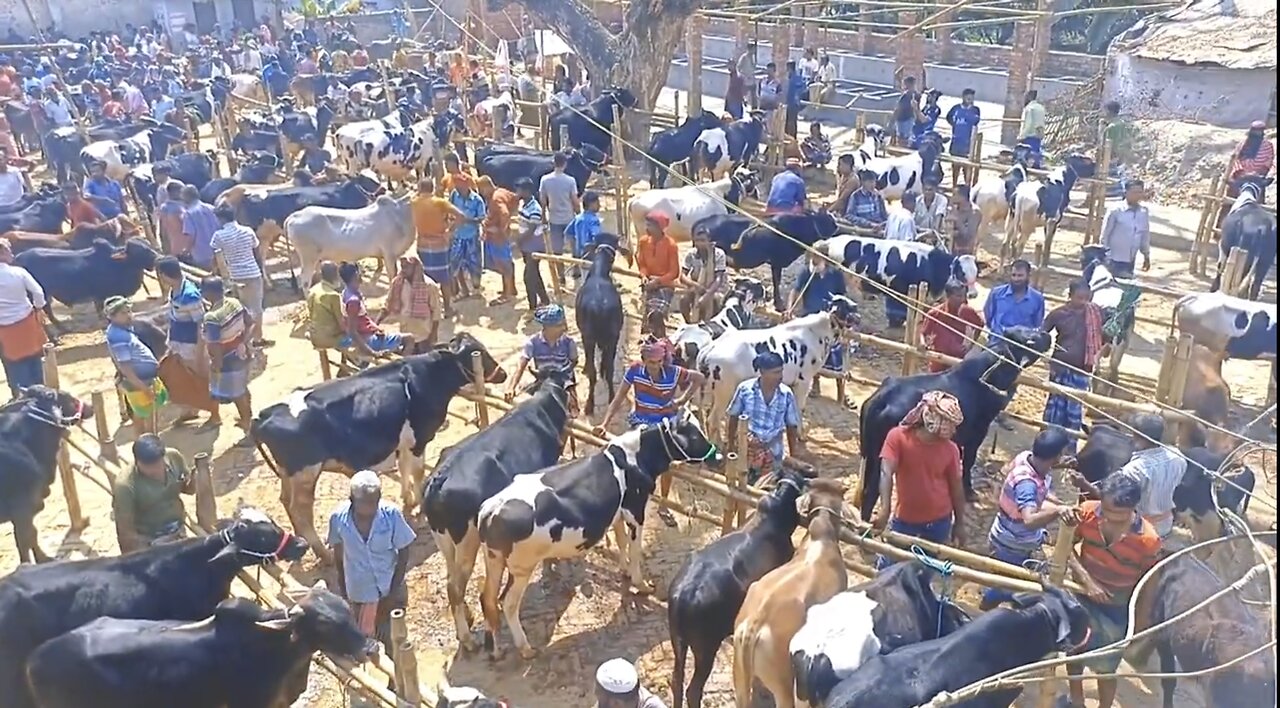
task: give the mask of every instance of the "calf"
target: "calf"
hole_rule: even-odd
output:
[[[5,697],[6,708],[36,708],[23,679],[28,655],[43,643],[101,617],[136,619],[197,621],[208,617],[229,593],[231,583],[242,568],[279,560],[299,561],[308,549],[307,542],[281,529],[259,511],[244,508],[237,519],[214,534],[155,546],[121,556],[58,562],[22,568],[0,580],[0,691]]]
[[[690,185],[665,189],[654,189],[631,198],[628,202],[627,209],[632,228],[636,234],[644,234],[644,221],[650,215],[656,213],[665,215],[669,220],[668,234],[677,239],[687,239],[691,237],[693,226],[708,217],[726,214],[730,211],[726,204],[738,207],[744,195],[758,196],[756,190],[759,176],[752,170],[740,168],[723,179],[707,184]]]
[[[931,175],[941,178],[939,158],[948,139],[942,137],[936,133],[930,132],[921,138],[918,150],[902,155],[873,158],[862,165],[861,169],[874,171],[877,175],[876,188],[887,199],[899,200],[903,194],[910,192],[918,194],[922,192],[924,176]]]
[[[1021,595],[1015,598],[1016,609],[1000,608],[987,612],[948,636],[904,647],[888,654],[874,656],[834,688],[823,704],[825,708],[910,708],[928,703],[940,692],[958,690],[993,675],[1037,661],[1047,654],[1073,650],[1087,641],[1089,634],[1088,614],[1072,594],[1049,587],[1043,594]],[[963,703],[968,708],[1009,708],[1022,692],[1021,686],[984,693]]]
[[[223,600],[209,618],[194,624],[180,620],[161,620],[101,618],[43,644],[27,659],[27,681],[38,708],[77,708],[90,705],[100,708],[162,708],[179,703],[190,708],[220,708],[224,706],[290,705],[305,691],[311,655],[319,650],[357,665],[375,649],[361,632],[346,601],[324,588],[322,581],[290,609],[268,610],[248,599]],[[156,673],[155,666],[167,667]]]
[[[985,234],[994,224],[1006,222],[1017,187],[1028,180],[1027,162],[1030,152],[1030,147],[1020,143],[1013,151],[1013,164],[1009,171],[1002,175],[986,175],[979,178],[971,191],[971,202],[980,215],[978,233]]]
[[[628,88],[610,87],[601,91],[600,95],[583,108],[567,107],[549,117],[548,122],[551,139],[551,149],[556,150],[569,146],[579,148],[588,145],[607,155],[611,153],[614,115],[615,106],[620,116],[628,109],[637,107],[638,99]],[[561,146],[561,126],[566,126],[569,145]]]
[[[56,475],[58,450],[65,432],[93,414],[92,406],[84,403],[67,393],[36,384],[23,390],[17,398],[0,408],[0,521],[13,523],[19,563],[45,562],[51,559],[40,547],[34,521],[36,515],[42,508]]]
[[[704,110],[697,116],[689,116],[679,126],[656,133],[652,136],[647,152],[651,160],[649,184],[651,188],[661,189],[665,187],[668,169],[673,165],[689,160],[692,154],[695,142],[704,131],[719,128],[721,123],[719,118],[712,112]]]
[[[1066,157],[1066,164],[1051,171],[1044,181],[1038,183],[1026,181],[1017,184],[1009,201],[1011,214],[1006,223],[1006,238],[1001,250],[1002,260],[1006,255],[1010,259],[1019,258],[1025,249],[1031,234],[1037,226],[1052,224],[1055,228],[1064,215],[1068,205],[1071,190],[1078,179],[1092,177],[1097,167],[1091,157],[1074,153]]]
[[[355,471],[377,467],[399,451],[399,474],[412,474],[415,489],[422,487],[422,452],[444,422],[449,402],[462,386],[473,383],[473,354],[480,355],[484,375],[489,381],[504,382],[506,373],[475,338],[464,332],[430,352],[364,370],[348,377],[324,382],[313,388],[296,391],[284,402],[265,407],[251,423],[250,434],[281,480],[281,499],[295,528],[325,561],[332,560],[314,527],[313,512],[315,486],[322,469],[340,470],[349,475]]]
[[[29,271],[51,299],[68,306],[91,301],[101,315],[103,301],[112,296],[132,296],[141,288],[144,271],[153,270],[158,255],[145,240],[135,238],[118,247],[103,239],[96,239],[90,248],[72,250],[49,248],[33,248],[16,256],[15,263]],[[44,309],[49,321],[56,326],[61,325],[52,313],[52,303],[48,302]]]
[[[731,288],[719,312],[704,322],[682,325],[671,334],[669,339],[674,349],[674,359],[679,366],[695,367],[699,352],[727,331],[746,329],[750,323],[757,305],[765,299],[765,292],[762,284],[750,277],[735,277]]]
[[[960,402],[964,418],[953,438],[962,453],[963,482],[967,493],[972,494],[971,471],[981,444],[995,418],[1011,400],[1019,373],[1040,359],[1050,349],[1050,335],[1037,329],[1014,327],[1005,331],[1002,338],[988,344],[988,348],[975,348],[958,364],[944,372],[889,378],[862,404],[859,422],[860,446],[864,464],[861,511],[864,520],[869,521],[878,500],[880,483],[880,452],[887,435],[919,402],[926,392],[938,390],[951,394]]]
[[[757,678],[772,696],[778,708],[794,708],[794,682],[789,655],[790,641],[804,623],[806,609],[814,605],[825,602],[847,587],[847,572],[840,551],[838,539],[843,508],[843,486],[834,480],[817,479],[810,481],[810,490],[797,505],[798,516],[807,519],[808,535],[798,553],[785,564],[769,572],[749,587],[735,622],[733,636],[734,656],[733,675],[735,702],[738,708],[753,706],[753,683]]]
[[[749,165],[756,155],[764,136],[764,112],[753,109],[748,117],[725,126],[717,126],[704,130],[697,138],[694,144],[691,157],[691,172],[696,176],[700,167],[707,169],[713,180],[723,177],[735,168]]]
[[[694,672],[687,689],[690,708],[701,708],[704,687],[714,666],[715,656],[724,639],[732,634],[735,621],[750,586],[793,557],[792,534],[800,523],[799,500],[808,487],[808,479],[784,470],[771,491],[758,502],[756,512],[743,527],[717,539],[690,554],[671,580],[667,595],[667,617],[674,658],[672,684],[674,708],[683,707],[685,667],[688,650],[693,650]]]
[[[448,576],[447,595],[460,644],[470,652],[477,648],[470,632],[470,613],[466,605],[465,595],[480,544],[476,521],[478,512],[484,502],[503,490],[518,475],[532,473],[556,464],[563,449],[562,436],[568,420],[567,373],[556,369],[538,371],[537,392],[491,425],[454,446],[442,458],[422,492],[422,512],[446,561]]]
[[[827,602],[809,608],[804,625],[790,643],[790,658],[796,681],[797,699],[821,706],[832,689],[861,665],[878,654],[886,654],[902,647],[951,634],[970,620],[963,610],[934,594],[930,582],[933,571],[921,563],[906,562],[896,564],[882,571],[874,578],[837,595]]]
[[[1231,249],[1240,248],[1246,253],[1245,270],[1241,281],[1247,285],[1248,299],[1254,300],[1258,299],[1264,281],[1274,263],[1276,255],[1277,223],[1275,213],[1265,210],[1265,189],[1274,183],[1274,178],[1249,175],[1240,179],[1236,185],[1240,192],[1226,217],[1222,222],[1218,266],[1211,290],[1218,291],[1221,284],[1221,276]]]
[[[1241,465],[1231,469],[1222,469],[1229,454],[1202,447],[1191,447],[1180,450],[1187,459],[1187,468],[1173,495],[1175,519],[1190,530],[1197,543],[1244,530],[1224,524],[1225,516],[1220,510],[1228,510],[1243,519],[1247,512],[1250,498],[1256,483],[1256,474],[1250,467]]]
[[[575,319],[582,341],[585,373],[588,380],[588,391],[583,410],[588,416],[593,414],[597,379],[596,350],[600,352],[599,368],[608,388],[608,400],[612,401],[615,394],[614,369],[623,323],[622,300],[616,284],[612,278],[612,266],[618,251],[630,257],[630,252],[618,244],[617,235],[602,233],[583,255],[591,264],[575,297]]]
[[[705,437],[696,418],[685,409],[677,416],[656,425],[638,427],[610,440],[601,451],[589,457],[576,459],[532,474],[518,475],[506,488],[483,503],[478,516],[479,535],[485,546],[486,576],[481,602],[495,660],[502,655],[497,636],[499,625],[499,589],[504,570],[511,573],[502,609],[522,658],[529,659],[535,655],[518,617],[530,576],[542,561],[549,558],[572,559],[598,544],[612,524],[620,558],[626,562],[631,585],[643,594],[652,591],[642,574],[642,535],[645,507],[660,475],[666,473],[673,462],[705,462],[717,467],[722,459],[713,444]]]
[[[168,123],[159,123],[153,128],[147,128],[127,138],[102,140],[88,144],[80,152],[81,161],[86,166],[94,162],[105,163],[107,176],[118,181],[125,180],[131,169],[140,165],[166,159],[170,147],[180,144],[185,140],[186,132],[181,127]]]
[[[973,298],[977,293],[978,263],[973,255],[953,255],[944,247],[920,242],[891,240],[855,235],[842,235],[814,244],[814,248],[859,275],[863,292],[879,293],[870,283],[876,283],[901,296],[905,303],[911,287],[918,284],[926,286],[928,298],[935,299],[941,297],[948,283],[964,284]],[[900,314],[890,313],[889,326],[901,326],[905,318],[905,305]],[[886,292],[886,298],[893,297]]]
[[[311,206],[301,209],[284,220],[284,233],[298,254],[302,271],[301,282],[308,283],[321,260],[354,262],[367,257],[378,257],[386,266],[391,277],[396,276],[398,258],[412,246],[417,236],[410,208],[410,195],[397,198],[383,193],[368,206],[352,209]]]
[[[1241,299],[1221,292],[1186,294],[1174,306],[1173,325],[1183,333],[1193,335],[1196,342],[1228,357],[1244,359],[1275,358],[1277,351],[1277,311],[1275,303],[1265,303]]]
[[[536,185],[540,179],[554,170],[554,153],[529,150],[515,146],[490,146],[477,151],[476,164],[477,175],[490,177],[496,186],[516,190],[516,182],[523,177],[529,177]],[[602,171],[608,155],[590,145],[569,152],[565,173],[574,178],[578,186],[579,195],[585,192],[588,180],[593,173]]]
[[[797,318],[766,329],[732,330],[726,332],[698,353],[697,368],[707,377],[712,403],[707,412],[710,434],[715,435],[729,403],[739,384],[755,375],[751,363],[756,354],[771,350],[780,355],[784,361],[783,382],[793,389],[799,411],[803,414],[810,391],[817,375],[825,363],[832,347],[839,343],[843,332],[857,325],[859,320],[857,306],[845,296],[834,296],[829,302],[825,311]]]

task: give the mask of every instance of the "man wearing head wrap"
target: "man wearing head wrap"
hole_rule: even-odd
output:
[[[1142,271],[1148,271],[1150,267],[1150,218],[1148,209],[1142,202],[1145,192],[1145,185],[1140,179],[1128,179],[1124,185],[1124,202],[1110,207],[1106,215],[1099,242],[1107,249],[1108,268],[1115,277],[1132,279],[1138,254],[1142,255]]]
[[[548,367],[555,368],[567,373],[570,379],[568,383],[570,415],[576,415],[578,404],[575,388],[576,380],[574,373],[578,364],[578,347],[575,341],[567,336],[567,327],[565,311],[560,305],[550,304],[536,309],[534,319],[541,326],[541,330],[528,338],[523,347],[515,374],[510,378],[505,396],[508,401],[513,401],[525,372],[531,363],[536,372]]]
[[[616,658],[605,662],[598,667],[596,674],[596,708],[666,708],[665,704],[639,684],[638,672],[632,663],[622,658]]]
[[[381,484],[377,473],[371,470],[362,470],[351,477],[349,498],[339,504],[330,516],[327,542],[335,560],[338,583],[335,590],[350,603],[358,625],[367,636],[377,636],[390,654],[389,618],[391,610],[407,605],[407,588],[404,581],[408,560],[408,548],[417,537],[398,506],[381,499]]]
[[[442,300],[439,285],[425,274],[420,259],[412,252],[400,258],[400,267],[396,276],[391,282],[384,308],[376,320],[379,325],[389,316],[397,320],[401,331],[413,337],[413,341],[418,348],[428,348],[435,343],[443,311]]]
[[[784,438],[793,458],[807,458],[807,453],[799,437],[800,416],[793,390],[782,381],[784,361],[780,355],[771,350],[756,354],[752,364],[758,375],[739,384],[727,408],[728,420],[726,434],[730,450],[736,445],[740,416],[747,416],[747,449],[735,451],[746,456],[749,467],[749,479],[752,484],[761,476],[779,471],[784,463]]]
[[[180,494],[194,494],[194,478],[180,450],[166,447],[159,436],[149,433],[141,436],[133,443],[132,450],[134,465],[127,473],[117,478],[114,485],[112,507],[120,553],[125,554],[154,545],[179,540],[185,536],[183,523],[184,507]]]
[[[887,436],[880,452],[882,467],[879,501],[872,523],[875,528],[883,529],[887,524],[892,531],[936,542],[961,546],[966,496],[960,452],[952,438],[964,419],[959,400],[949,393],[935,390],[925,393],[920,401]],[[881,556],[877,561],[877,568],[886,567],[890,562]],[[896,483],[899,493],[896,500],[892,497]],[[887,511],[893,503],[893,512]]]
[[[487,208],[483,199],[473,190],[474,179],[469,172],[459,171],[452,179],[453,190],[448,196],[449,202],[464,216],[454,226],[449,255],[450,279],[457,288],[459,301],[472,298],[471,288],[474,287],[476,298],[480,293],[482,269],[481,265],[480,228],[487,214]],[[465,276],[472,278],[470,284]]]
[[[168,401],[168,392],[159,377],[159,364],[153,352],[145,346],[134,330],[132,304],[127,298],[116,296],[107,299],[104,304],[104,312],[109,322],[105,334],[109,354],[117,370],[117,383],[123,390],[132,415],[134,428],[137,436],[155,432],[156,427],[155,413]]]
[[[638,241],[636,252],[636,262],[643,281],[642,289],[646,304],[645,320],[642,324],[642,333],[650,333],[659,338],[666,337],[665,318],[674,295],[674,287],[680,276],[680,268],[677,243],[665,232],[670,223],[668,215],[654,211],[645,217],[645,233]]]
[[[1265,176],[1269,174],[1275,162],[1276,151],[1273,140],[1266,138],[1266,123],[1260,120],[1252,122],[1243,140],[1233,154],[1230,169],[1230,179],[1227,196],[1234,197],[1239,195],[1239,180],[1243,177],[1249,175]],[[1231,205],[1227,204],[1222,206],[1220,218],[1225,216]]]
[[[849,195],[845,215],[864,235],[883,235],[884,225],[888,217],[886,201],[876,188],[877,174],[874,170],[863,168],[858,171],[859,188]]]
[[[807,203],[805,180],[802,175],[802,164],[800,159],[793,157],[788,157],[785,163],[785,169],[777,174],[772,180],[766,206],[766,215],[803,213]]]
[[[477,181],[477,190],[486,203],[487,213],[483,228],[483,263],[485,268],[497,272],[502,279],[502,292],[499,297],[489,302],[492,307],[506,305],[516,297],[513,248],[511,237],[512,216],[519,210],[519,199],[515,193],[504,188],[496,187],[490,177],[482,176]]]

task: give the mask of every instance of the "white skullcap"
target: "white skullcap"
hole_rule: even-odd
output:
[[[639,678],[635,666],[630,662],[622,658],[614,658],[600,665],[596,673],[596,682],[603,689],[612,694],[625,695],[637,689]]]
[[[362,470],[353,475],[350,481],[350,492],[352,496],[365,496],[371,494],[380,493],[381,489],[380,480],[376,472],[369,470]]]

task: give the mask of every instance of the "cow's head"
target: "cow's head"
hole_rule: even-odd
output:
[[[621,245],[618,235],[610,233],[602,233],[597,235],[595,241],[584,250],[582,258],[594,262],[603,260],[605,266],[611,268],[617,254],[622,253],[629,261],[633,253],[625,246]]]
[[[1092,265],[1098,263],[1105,263],[1107,258],[1107,246],[1099,244],[1091,244],[1082,246],[1080,254],[1080,264],[1082,271],[1086,271]]]
[[[1032,365],[1049,351],[1052,341],[1048,333],[1036,328],[1017,326],[1008,328],[1002,333],[1000,340],[992,347],[992,351],[1015,364],[1018,369],[1025,369]]]
[[[1253,199],[1259,203],[1265,203],[1265,197],[1266,189],[1272,185],[1275,181],[1274,177],[1270,177],[1253,174],[1245,174],[1233,181],[1233,185],[1242,196],[1247,193],[1252,195]]]
[[[209,562],[231,562],[242,567],[283,560],[293,562],[301,560],[309,548],[306,540],[281,528],[262,511],[251,507],[243,507],[238,511],[235,519],[223,527],[219,533],[224,545]]]
[[[601,150],[590,144],[584,143],[570,154],[580,160],[589,170],[603,174],[605,166],[608,162],[608,156]]]
[[[688,407],[683,407],[678,414],[658,424],[664,441],[664,447],[671,456],[672,462],[700,462],[712,468],[721,468],[724,459],[717,448],[704,432],[700,422]]]
[[[347,661],[358,664],[377,651],[377,643],[363,634],[347,602],[326,588],[324,582],[320,581],[293,607],[288,610],[284,617],[257,623],[259,627],[273,631],[289,631],[305,645]]]
[[[345,185],[349,187],[358,190],[365,196],[371,199],[383,193],[384,189],[383,185],[377,180],[362,173],[356,173],[348,177]]]
[[[721,118],[711,111],[703,110],[699,116],[695,117],[691,116],[686,119],[684,126],[694,126],[699,134],[703,131],[715,129],[721,127]]]
[[[481,369],[486,382],[493,383],[501,383],[505,381],[507,375],[505,371],[477,338],[466,332],[462,332],[455,335],[446,345],[447,350],[456,356],[468,380],[474,380],[474,369],[473,360],[478,356],[481,363]]]
[[[93,405],[84,402],[64,391],[37,384],[21,389],[15,402],[21,404],[27,416],[41,422],[63,429],[71,427],[94,415]]]
[[[1065,161],[1068,173],[1074,173],[1076,178],[1090,178],[1094,176],[1096,172],[1096,163],[1092,157],[1079,153],[1072,153],[1066,157]]]
[[[1059,650],[1071,652],[1081,647],[1088,641],[1090,634],[1090,622],[1088,613],[1076,597],[1069,592],[1055,587],[1046,587],[1043,593],[1023,593],[1014,596],[1013,602],[1016,607],[1029,613],[1040,613],[1045,617],[1054,636],[1054,642]]]
[[[534,372],[534,381],[524,388],[525,393],[532,394],[541,391],[548,391],[563,403],[567,400],[567,389],[573,378],[573,372],[557,366],[543,366]]]
[[[844,295],[831,295],[826,302],[825,310],[830,316],[833,325],[839,330],[849,329],[857,327],[861,321],[857,304]]]
[[[731,285],[731,294],[736,295],[740,298],[743,309],[749,314],[753,313],[756,306],[765,300],[766,292],[764,284],[754,277],[746,276],[734,276]]]
[[[864,129],[864,134],[875,142],[877,150],[883,150],[888,141],[888,137],[884,128],[877,124],[869,124]]]
[[[736,169],[730,176],[732,186],[725,199],[736,205],[744,195],[759,199],[758,187],[760,180],[759,175],[756,171],[744,166]]]
[[[759,127],[763,127],[763,123],[766,113],[762,110],[754,109],[748,112],[748,120],[754,123]]]
[[[1027,167],[1030,159],[1033,153],[1032,147],[1025,143],[1019,142],[1013,149],[1010,155],[1011,163],[1016,166]]]
[[[626,88],[612,86],[603,90],[601,95],[609,98],[621,108],[626,109],[635,108],[638,104],[638,100],[634,93]]]
[[[172,123],[167,122],[159,124],[150,130],[149,135],[153,159],[164,159],[171,147],[183,144],[187,134],[183,128]]]
[[[133,238],[126,241],[122,247],[111,246],[111,260],[122,263],[140,270],[153,270],[159,255],[144,239]],[[94,244],[95,249],[102,249],[97,243],[102,239],[95,239]]]
[[[969,297],[977,297],[977,281],[979,270],[977,259],[972,255],[966,254],[954,257],[952,261],[949,280],[963,285],[967,288]]]
[[[799,499],[809,488],[809,480],[791,469],[784,468],[780,471],[764,476],[758,485],[769,492],[757,502],[757,513],[781,522],[785,526],[795,527],[801,521],[798,506]]]

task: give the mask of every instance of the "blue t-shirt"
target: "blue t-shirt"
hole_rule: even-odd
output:
[[[788,78],[786,99],[788,107],[797,108],[800,106],[803,99],[807,96],[808,84],[807,80],[797,72]]]
[[[788,169],[773,177],[767,203],[766,209],[776,211],[792,211],[797,210],[803,206],[806,200],[806,190],[804,178]]]
[[[477,192],[473,191],[465,198],[455,189],[450,195],[450,203],[468,217],[478,219],[482,219],[486,214],[486,207],[484,201]],[[479,237],[480,223],[459,222],[454,232],[454,238],[462,240],[473,240]]]
[[[794,287],[795,292],[802,292],[799,312],[800,316],[814,314],[823,310],[830,296],[846,294],[846,286],[843,272],[829,267],[822,273],[811,276],[811,270],[807,265],[800,273],[796,279]]]
[[[153,381],[158,375],[158,363],[153,353],[144,345],[131,328],[122,327],[113,323],[107,326],[105,334],[109,353],[112,359],[118,366],[130,368],[140,380],[146,383]]]
[[[1042,326],[1045,316],[1045,301],[1043,295],[1029,285],[1020,300],[1016,297],[1010,285],[1006,283],[993,288],[989,293],[984,308],[984,318],[992,335],[1000,335],[1009,327],[1020,326],[1038,328]]]
[[[105,218],[113,218],[121,213],[124,209],[124,199],[122,189],[118,182],[108,179],[101,181],[90,179],[85,181],[83,191],[86,196],[97,198],[92,200],[102,213]],[[106,213],[113,210],[115,213]],[[110,205],[104,204],[109,201]]]
[[[968,148],[981,117],[981,112],[978,105],[966,106],[962,103],[951,107],[947,114],[947,121],[952,127],[952,136],[951,147],[953,152],[968,152]]]
[[[565,228],[565,234],[573,239],[573,255],[580,258],[585,252],[586,248],[594,243],[597,236],[603,232],[603,224],[597,213],[589,211],[584,211],[574,217]]]

